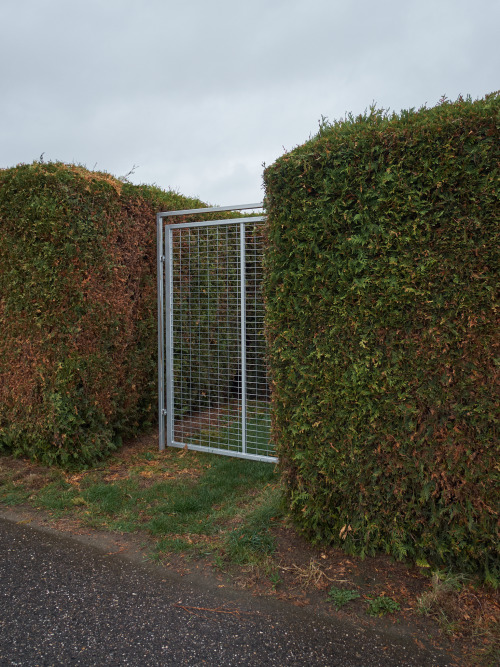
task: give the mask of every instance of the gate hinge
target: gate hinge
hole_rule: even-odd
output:
[[[160,257],[160,261],[164,263],[165,261],[165,255],[161,255]]]
[[[167,415],[167,411],[164,407],[161,411],[162,416],[166,416]]]

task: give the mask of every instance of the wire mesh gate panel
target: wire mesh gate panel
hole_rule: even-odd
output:
[[[258,460],[277,461],[270,441],[270,408],[265,356],[264,321],[264,306],[261,292],[262,270],[262,228],[264,216],[197,222],[165,224],[165,218],[177,215],[260,208],[263,204],[159,213],[158,218],[158,280],[160,449],[167,445]]]

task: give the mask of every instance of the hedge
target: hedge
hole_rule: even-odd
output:
[[[500,581],[499,535],[498,330],[497,291],[499,259],[498,185],[500,157],[500,97],[498,93],[476,101],[468,99],[390,115],[374,108],[361,116],[321,126],[318,135],[279,159],[264,172],[268,216],[265,295],[268,339],[273,392],[273,435],[284,478],[288,505],[300,529],[314,540],[332,543],[361,556],[381,551],[435,566],[482,572],[489,582]]]
[[[150,427],[157,418],[156,211],[204,207],[203,202],[153,187],[138,186],[74,165],[37,162],[0,171],[0,446],[0,450],[26,455],[48,464],[89,465],[120,445],[122,438]],[[197,340],[191,343],[201,351],[208,344]]]

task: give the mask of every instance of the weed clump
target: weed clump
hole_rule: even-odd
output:
[[[355,590],[344,589],[340,589],[336,587],[332,587],[328,593],[328,601],[332,602],[337,610],[337,611],[347,604],[351,601],[359,598],[360,594]]]

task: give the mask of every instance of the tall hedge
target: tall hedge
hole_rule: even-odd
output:
[[[288,504],[300,528],[312,538],[344,547],[348,552],[363,555],[382,550],[397,557],[469,571],[482,570],[489,581],[500,580],[499,535],[499,478],[498,305],[499,231],[500,95],[494,94],[477,101],[466,100],[390,115],[374,109],[362,116],[331,124],[324,123],[316,137],[277,160],[264,174],[268,215],[266,285],[267,326],[274,397],[273,434],[286,485]]]
[[[156,211],[202,207],[204,203],[153,187],[129,185],[107,174],[91,172],[75,165],[34,163],[0,171],[0,449],[27,455],[47,463],[88,465],[117,446],[123,437],[146,427],[157,419]]]

